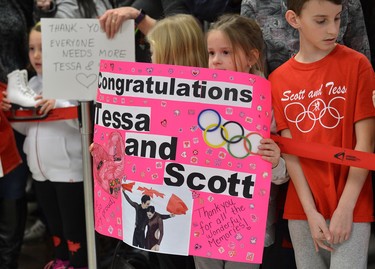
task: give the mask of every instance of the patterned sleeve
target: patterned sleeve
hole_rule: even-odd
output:
[[[357,51],[362,53],[371,61],[370,47],[362,8],[360,0],[343,0],[343,11],[341,17],[341,26],[339,38],[339,42]]]
[[[167,16],[177,14],[188,14],[190,13],[184,1],[178,0],[161,0],[162,8],[163,6],[164,15]]]
[[[256,18],[255,13],[254,4],[253,6],[252,0],[243,0],[241,3],[241,15],[243,15],[247,17],[255,19]]]

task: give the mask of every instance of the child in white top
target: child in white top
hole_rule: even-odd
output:
[[[78,120],[60,120],[56,121],[24,122],[16,124],[17,130],[26,135],[24,150],[27,156],[27,160],[34,182],[36,197],[46,219],[49,232],[53,240],[55,258],[44,268],[87,268],[87,252],[83,184],[83,171],[81,141],[79,129]],[[41,27],[39,22],[32,29],[29,36],[29,55],[30,61],[37,74],[30,79],[28,86],[38,94],[36,106],[40,107],[40,113],[44,114],[57,107],[77,106],[77,102],[73,101],[49,99],[42,99],[42,50]]]

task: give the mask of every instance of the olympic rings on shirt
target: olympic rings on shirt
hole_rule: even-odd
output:
[[[255,152],[251,149],[257,149],[256,145],[260,143],[259,141],[263,138],[261,134],[257,132],[251,132],[245,135],[245,130],[241,124],[235,121],[227,121],[222,124],[222,119],[220,115],[216,110],[210,109],[204,109],[199,113],[198,118],[198,124],[199,128],[203,131],[203,139],[207,145],[213,148],[218,148],[226,146],[228,153],[233,157],[237,159],[241,159],[245,158],[251,154],[258,154]],[[212,141],[208,136],[216,138],[216,141]],[[243,141],[243,147],[238,148],[241,145],[240,142]],[[220,128],[220,136],[218,132],[214,132]],[[212,124],[212,118],[215,118],[215,122]],[[257,139],[255,138],[259,137],[259,139],[252,142],[251,140]],[[237,150],[233,148],[237,146]]]
[[[327,104],[321,98],[315,99],[309,104],[307,108],[302,104],[298,102],[292,102],[285,106],[284,110],[284,114],[286,118],[289,122],[294,123],[299,131],[303,133],[307,133],[313,130],[313,129],[318,122],[321,126],[326,129],[332,129],[339,125],[344,116],[341,115],[339,109],[335,107],[341,107],[341,106],[331,104],[335,101],[340,99],[345,102],[345,98],[340,96],[332,98]],[[293,117],[289,113],[289,111],[298,111],[298,108],[301,112]],[[305,123],[311,120],[311,124],[309,126]],[[304,123],[303,125],[300,123]]]

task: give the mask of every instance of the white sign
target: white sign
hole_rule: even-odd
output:
[[[135,61],[134,20],[125,21],[120,30],[113,39],[108,39],[105,33],[101,30],[98,19],[41,19],[42,31],[43,61],[43,94],[44,98],[83,100],[96,100],[97,86],[100,60],[105,59],[127,61]]]

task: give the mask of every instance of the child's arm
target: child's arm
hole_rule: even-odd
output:
[[[301,203],[307,218],[309,224],[310,230],[315,247],[316,251],[318,251],[319,247],[330,251],[334,250],[323,242],[331,240],[331,235],[325,220],[323,216],[317,211],[313,196],[300,164],[298,157],[293,155],[283,154],[284,159],[285,159],[288,172],[296,190]],[[292,138],[291,134],[289,129],[286,129],[281,132],[281,135],[285,137]]]
[[[12,124],[12,128],[24,135],[27,135],[29,125],[31,125],[27,122],[13,122]],[[5,111],[9,111],[10,110],[12,106],[8,98],[7,97],[7,92],[3,90],[2,95],[1,106],[1,110]]]
[[[267,154],[274,157],[270,159],[266,158],[266,154],[258,150],[258,154],[263,155],[263,159],[270,161],[272,164],[272,183],[278,185],[280,185],[286,182],[290,179],[289,174],[287,173],[285,161],[281,156],[280,148],[279,147],[274,141],[274,140],[270,139],[269,141],[269,145],[272,151]],[[277,129],[276,122],[274,115],[274,111],[272,109],[272,115],[270,127],[271,134],[275,134],[277,133]],[[267,141],[261,140],[261,144],[267,143]],[[259,149],[263,150],[263,145]]]
[[[259,149],[257,153],[262,156],[262,159],[271,163],[272,163],[272,183],[279,185],[284,183],[288,181],[289,180],[289,176],[287,173],[284,159],[280,157],[280,149],[273,139],[267,138],[269,139],[263,139],[260,141],[261,145],[259,145],[258,149]]]
[[[3,91],[2,94],[3,95],[1,99],[1,109],[4,111],[9,111],[11,107],[10,101],[7,98],[7,92],[5,91]]]
[[[346,184],[343,192],[341,196],[337,207],[331,219],[329,229],[332,235],[332,244],[341,243],[345,240],[349,239],[351,231],[353,219],[353,212],[357,202],[358,197],[367,178],[369,171],[365,169],[354,167],[350,167]],[[375,141],[375,118],[368,118],[355,123],[356,145],[354,149],[360,151],[368,152],[372,153],[374,151]]]
[[[372,97],[374,109],[375,107],[375,91],[374,89]]]

